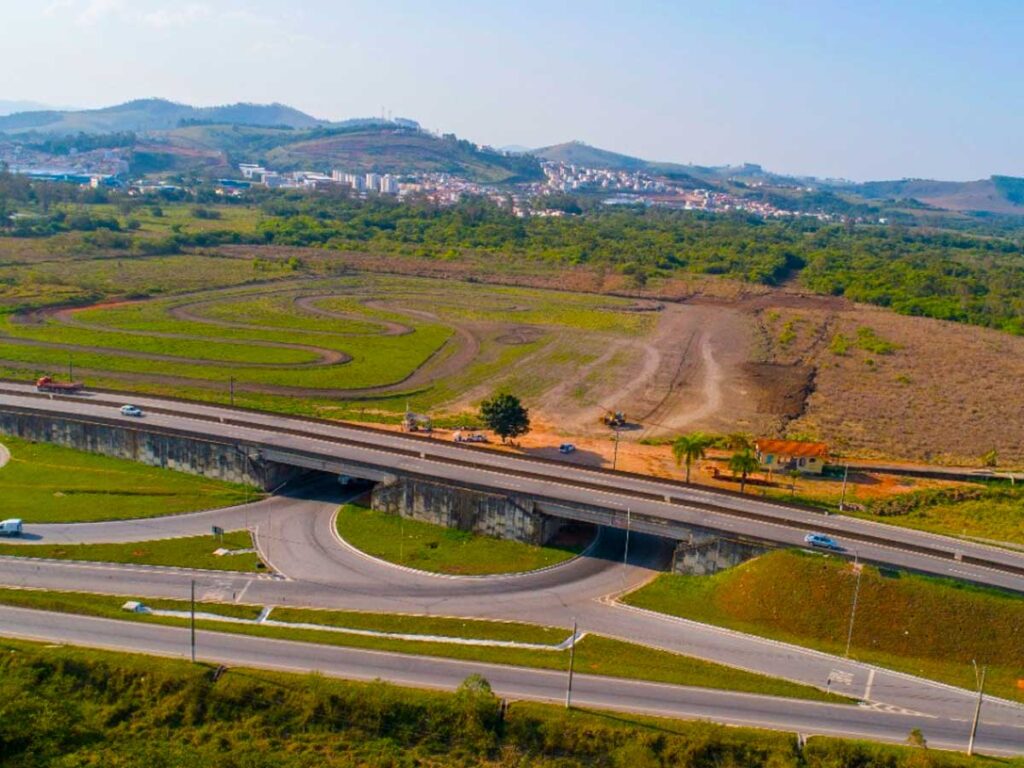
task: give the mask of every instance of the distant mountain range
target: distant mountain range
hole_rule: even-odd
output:
[[[776,185],[784,188],[807,187],[832,196],[854,196],[856,201],[888,202],[915,201],[941,210],[1024,215],[1024,179],[1002,176],[966,182],[911,179],[857,183],[804,177],[795,177],[772,173],[755,164],[712,167],[649,161],[590,146],[579,140],[530,150],[541,159],[594,168],[628,171],[639,171],[654,175],[706,183],[709,187],[738,182],[745,185]]]
[[[124,133],[132,143],[134,173],[204,172],[210,174],[228,174],[238,162],[262,162],[281,170],[305,168],[338,168],[361,172],[446,172],[489,183],[536,180],[543,177],[538,160],[557,161],[589,167],[645,173],[687,184],[767,196],[780,195],[836,210],[880,203],[922,205],[942,210],[1024,215],[1024,180],[1001,176],[969,182],[906,180],[857,183],[788,176],[769,172],[755,164],[713,167],[644,160],[575,141],[533,149],[513,145],[496,151],[448,136],[440,137],[422,130],[414,120],[361,118],[336,122],[320,119],[286,105],[241,103],[212,107],[196,107],[153,97],[99,109],[75,110],[40,109],[32,102],[0,101],[0,133],[25,143],[45,143],[55,137]]]
[[[189,121],[264,126],[285,126],[293,128],[309,128],[330,123],[315,118],[296,109],[280,104],[262,105],[241,103],[216,107],[195,107],[160,99],[141,99],[110,107],[84,110],[43,110],[18,112],[0,118],[0,132],[9,133],[37,132],[55,134],[132,132],[138,133],[171,129]]]

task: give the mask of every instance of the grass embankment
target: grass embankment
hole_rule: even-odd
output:
[[[1024,546],[1024,489],[1001,484],[993,484],[988,486],[970,485],[940,490],[924,491],[866,505],[865,511],[849,514],[879,522],[937,533],[993,542],[1001,542]]]
[[[790,734],[557,707],[514,701],[502,717],[499,702],[483,680],[468,681],[454,694],[237,668],[214,678],[212,667],[175,660],[0,640],[0,698],[3,702],[2,747],[5,767],[20,768],[54,765],[123,765],[276,768],[372,766],[517,766],[527,768],[565,767],[702,768],[729,766],[788,768],[831,768],[839,765],[952,768],[996,765],[1019,766],[1021,761],[992,760],[825,738],[811,738],[801,752]]]
[[[895,478],[864,473],[851,473],[845,515],[870,520],[884,524],[980,541],[1024,546],[1024,490],[997,480],[966,483],[907,478]],[[797,479],[795,496],[782,487],[759,490],[768,497],[784,501],[793,500],[839,513],[842,484],[841,475],[828,478],[813,477]],[[879,493],[874,485],[891,487],[890,493]]]
[[[590,634],[576,645],[576,672],[812,700],[848,701],[812,687],[771,678],[696,659]],[[455,644],[425,640],[403,640],[308,629],[200,620],[196,626],[207,630],[314,643],[562,671],[567,669],[569,652]],[[502,622],[467,621],[440,617],[393,616],[322,611],[307,609],[277,609],[270,615],[273,619],[340,626],[352,621],[363,628],[407,632],[417,634],[555,644],[569,636],[569,630]],[[66,613],[183,626],[187,619],[124,612],[120,608],[129,597],[122,597],[0,588],[0,604]],[[253,618],[255,607],[205,602],[200,605],[203,612],[234,616],[239,609],[244,610],[243,618]],[[188,611],[188,601],[143,600],[149,607]]]
[[[542,547],[475,534],[372,510],[362,504],[348,504],[341,508],[337,517],[337,528],[340,536],[353,546],[373,556],[395,563],[427,571],[448,574],[473,575],[523,572],[557,564],[574,557],[583,547]]]
[[[241,486],[145,465],[131,461],[92,454],[43,443],[32,443],[12,437],[0,436],[0,441],[10,449],[11,461],[0,470],[1,517],[20,517],[28,523],[83,522],[161,516],[234,505],[259,498],[259,492]]]
[[[976,687],[971,659],[988,665],[987,693],[1024,701],[1024,690],[1016,683],[1024,674],[1024,599],[1010,594],[922,576],[901,574],[885,575],[876,568],[865,565],[862,576],[850,654],[851,658],[968,688]],[[665,575],[624,599],[632,605],[839,654],[844,653],[856,580],[852,563],[837,558],[788,551],[772,553],[710,577]]]
[[[218,547],[233,550],[249,549],[254,546],[250,533],[246,531],[227,532],[221,537],[209,535],[137,542],[65,545],[61,544],[7,544],[0,541],[0,556],[9,556],[148,565],[231,571],[254,571],[264,568],[256,552],[218,556],[213,554]]]

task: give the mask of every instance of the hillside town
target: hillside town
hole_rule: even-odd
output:
[[[194,179],[135,177],[131,174],[131,151],[125,147],[104,148],[79,152],[73,149],[65,154],[48,152],[16,140],[0,140],[0,168],[39,180],[71,183],[94,187],[122,187],[145,192],[211,182],[221,196],[239,196],[252,187],[311,190],[340,187],[358,196],[377,195],[424,199],[441,206],[452,205],[467,197],[483,197],[510,208],[518,216],[567,216],[565,209],[545,203],[549,199],[568,195],[592,198],[606,205],[635,205],[710,212],[738,211],[768,218],[778,217],[811,216],[823,220],[834,218],[829,214],[787,210],[760,200],[699,186],[690,181],[654,176],[643,171],[600,168],[554,161],[541,161],[544,180],[518,184],[482,184],[453,173],[425,172],[382,173],[345,168],[282,170],[255,163],[239,163],[234,174],[205,182]]]

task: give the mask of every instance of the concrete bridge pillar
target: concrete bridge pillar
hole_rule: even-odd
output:
[[[545,544],[556,532],[563,521],[537,510],[533,500],[520,496],[479,491],[416,478],[401,477],[391,483],[377,485],[371,493],[371,507],[376,510],[461,530],[534,544]]]
[[[673,555],[672,572],[690,575],[710,575],[747,561],[767,552],[774,548],[767,543],[735,538],[729,538],[710,532],[692,534],[689,540],[679,542]]]

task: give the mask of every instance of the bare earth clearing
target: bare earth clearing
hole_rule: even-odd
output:
[[[426,260],[311,249],[236,247],[120,264],[118,274],[137,268],[144,285],[167,285],[161,298],[23,313],[11,318],[0,334],[0,374],[22,378],[65,370],[72,352],[76,374],[95,385],[225,400],[230,376],[239,402],[253,407],[282,408],[328,417],[395,422],[408,402],[415,410],[454,422],[499,388],[520,394],[549,438],[610,444],[610,432],[600,421],[608,411],[624,411],[631,425],[621,433],[622,445],[696,429],[822,439],[839,455],[975,464],[982,453],[996,449],[1001,466],[1024,462],[1024,339],[971,326],[903,316],[829,297],[697,277],[657,280],[640,289],[624,275],[594,267],[555,268],[545,264]],[[262,278],[291,256],[302,258],[303,274]],[[235,285],[198,291],[178,274],[211,274],[208,282]],[[253,272],[253,252],[271,266]]]

